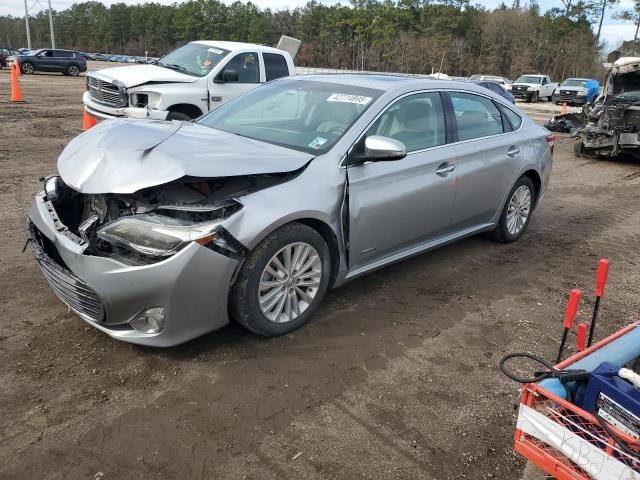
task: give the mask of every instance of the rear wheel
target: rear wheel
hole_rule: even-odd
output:
[[[32,63],[28,62],[23,62],[21,65],[21,70],[23,74],[25,74],[29,75],[34,73],[35,69],[34,65]]]
[[[520,238],[528,226],[533,210],[535,202],[536,194],[535,188],[530,178],[523,176],[516,183],[510,192],[505,206],[496,229],[492,233],[494,238],[499,241],[505,243],[509,243],[514,242]]]
[[[80,72],[80,70],[78,66],[76,65],[69,65],[66,69],[65,73],[70,76],[74,76],[75,77],[79,76]]]
[[[246,260],[233,287],[230,302],[231,314],[236,321],[255,333],[268,337],[286,334],[300,327],[313,315],[327,291],[331,272],[330,252],[322,236],[312,228],[300,223],[290,223],[270,234],[254,249]]]

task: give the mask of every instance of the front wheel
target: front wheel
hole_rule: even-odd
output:
[[[535,92],[531,95],[530,100],[533,103],[537,103],[539,98],[539,96],[538,92]]]
[[[29,62],[25,62],[21,64],[21,70],[23,74],[29,75],[34,73],[35,69],[33,64]]]
[[[190,116],[186,114],[181,112],[173,111],[174,112],[169,112],[169,113],[166,118],[166,120],[192,121],[192,119]]]
[[[251,253],[246,260],[232,289],[230,303],[231,315],[239,323],[253,332],[263,336],[270,337],[286,334],[298,328],[308,321],[320,304],[328,288],[331,272],[331,264],[329,248],[321,235],[313,229],[301,223],[291,223],[268,235]]]
[[[535,201],[536,192],[533,183],[530,178],[523,176],[516,183],[510,192],[505,206],[496,229],[492,233],[494,238],[499,241],[505,243],[509,243],[514,242],[521,237],[529,224]]]

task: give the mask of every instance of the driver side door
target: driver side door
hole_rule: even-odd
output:
[[[380,135],[398,140],[405,144],[408,156],[400,160],[368,162],[348,167],[349,197],[349,256],[351,269],[363,267],[410,249],[418,244],[438,238],[450,233],[451,219],[457,186],[457,161],[455,149],[447,145],[443,99],[439,92],[426,92],[404,96],[390,105],[366,132],[366,136]]]
[[[210,79],[209,89],[210,99],[210,111],[246,92],[260,85],[263,77],[263,70],[258,52],[245,52],[236,55],[230,59],[222,69],[215,76]],[[225,70],[233,70],[237,72],[238,76],[238,81],[232,82],[223,82],[222,77]]]

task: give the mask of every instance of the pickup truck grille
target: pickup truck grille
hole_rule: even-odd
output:
[[[560,94],[562,98],[571,98],[576,97],[578,92],[576,91],[564,90],[560,90]]]
[[[523,93],[527,91],[528,86],[524,85],[521,86],[515,85],[511,87],[513,92]]]
[[[125,89],[106,81],[97,78],[89,75],[87,77],[87,85],[92,99],[97,102],[104,105],[118,108],[127,106],[127,97]]]

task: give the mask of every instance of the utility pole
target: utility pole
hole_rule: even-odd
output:
[[[53,20],[51,2],[51,0],[48,0],[48,7],[49,18],[50,28],[51,44],[51,48],[54,49],[56,48],[55,43],[55,38]]]
[[[29,18],[27,2],[27,0],[24,0],[25,12],[26,31],[27,37],[27,47],[30,51],[32,47],[30,31]]]

